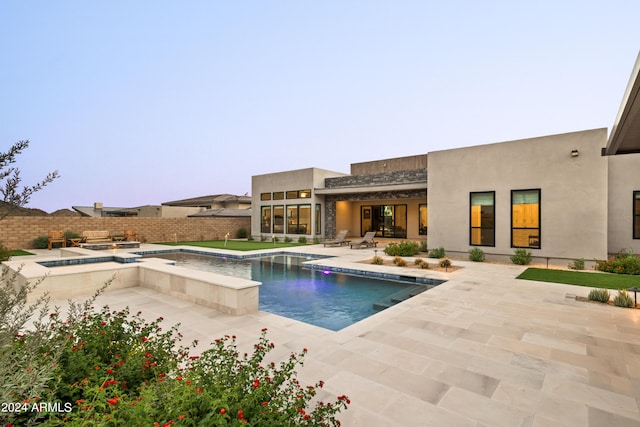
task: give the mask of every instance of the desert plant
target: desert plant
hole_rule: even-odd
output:
[[[615,299],[613,301],[614,305],[621,307],[630,308],[635,306],[634,301],[628,294],[626,290],[619,290],[617,296],[613,298]]]
[[[567,264],[569,269],[578,270],[584,270],[585,268],[585,262],[584,258],[574,259],[571,263]]]
[[[427,257],[432,258],[442,258],[446,256],[445,251],[446,250],[442,247],[438,247],[440,248],[430,250]]]
[[[532,262],[532,256],[531,252],[526,250],[527,249],[516,249],[514,255],[510,257],[511,262],[518,265],[526,265]]]
[[[422,252],[426,253],[429,251],[428,248],[427,241],[423,241],[425,240],[421,241],[420,240],[419,247],[419,251]]]
[[[420,263],[420,267],[423,269],[429,269],[430,267],[430,266],[427,261]]]
[[[406,260],[399,256],[397,256],[393,259],[393,263],[398,266],[401,267],[403,267],[407,265],[407,264]]]
[[[378,265],[382,265],[384,262],[383,258],[379,256],[375,255],[372,260],[372,264]]]
[[[478,262],[483,262],[485,259],[485,255],[483,250],[475,247],[469,250],[469,258],[471,261]]]
[[[418,266],[422,265],[425,261],[421,258],[416,258],[414,261],[414,265]]]
[[[240,239],[247,238],[248,234],[247,229],[243,227],[241,227],[237,230],[236,235],[236,237]]]
[[[610,299],[610,294],[608,290],[604,289],[593,289],[589,292],[588,299],[592,301],[597,301],[603,303],[608,303]]]
[[[385,253],[390,256],[412,256],[418,253],[419,248],[416,242],[407,241],[403,241],[399,243],[394,242],[388,243],[384,250]]]
[[[39,236],[33,239],[32,244],[33,248],[38,249],[47,249],[48,247],[48,236],[44,235],[43,236]]]
[[[300,236],[298,239],[298,243],[302,244],[306,244],[307,242],[307,238],[304,236]]]
[[[451,267],[452,263],[451,262],[448,258],[443,258],[445,259],[440,260],[439,264],[441,268],[445,268],[445,270]]]

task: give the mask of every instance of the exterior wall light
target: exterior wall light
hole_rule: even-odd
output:
[[[573,149],[571,152],[571,157],[578,157],[579,155],[579,151],[577,149]]]

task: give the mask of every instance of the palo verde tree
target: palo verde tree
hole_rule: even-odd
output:
[[[58,170],[54,171],[47,174],[43,180],[33,185],[22,185],[22,179],[20,175],[20,169],[15,165],[17,156],[23,152],[29,145],[29,140],[20,140],[12,146],[5,152],[0,152],[0,192],[2,195],[2,200],[6,203],[7,209],[0,213],[0,220],[10,214],[12,210],[26,205],[33,194],[39,191],[59,177]]]

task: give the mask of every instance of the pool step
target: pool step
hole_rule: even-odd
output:
[[[373,309],[379,311],[383,310],[408,299],[421,293],[433,287],[434,286],[425,286],[415,289],[403,290],[393,294],[389,297],[379,301],[373,304]]]

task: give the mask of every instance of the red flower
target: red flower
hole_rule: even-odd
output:
[[[142,342],[146,342],[148,339],[148,338],[143,336],[142,339],[141,337]]]
[[[111,405],[116,405],[118,402],[119,401],[115,398],[110,398],[112,399],[108,399],[107,402]]]
[[[185,416],[186,415],[182,414],[177,417],[181,420],[185,418]]]
[[[107,369],[106,373],[110,375],[111,374],[113,373],[113,370],[111,369]]]
[[[224,415],[226,413],[226,409],[225,408],[221,408],[219,412]]]
[[[253,386],[254,388],[258,388],[259,387],[259,383],[260,383],[258,379],[257,379],[253,381]]]
[[[240,408],[238,411],[237,418],[239,419],[243,419],[244,417],[243,411]]]

